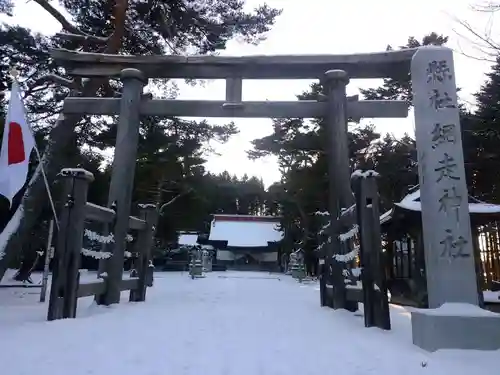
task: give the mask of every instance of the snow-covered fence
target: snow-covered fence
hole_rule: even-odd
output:
[[[151,250],[155,228],[158,216],[156,205],[140,205],[141,211],[139,217],[130,216],[128,222],[129,229],[138,230],[138,235],[135,247],[138,256],[135,266],[137,273],[137,277],[122,279],[122,272],[115,273],[118,277],[111,279],[106,272],[101,274],[101,278],[93,282],[80,282],[80,274],[79,270],[82,250],[85,220],[92,220],[113,226],[117,217],[114,209],[95,205],[87,202],[87,195],[89,184],[95,179],[91,173],[83,169],[63,169],[60,175],[64,181],[63,200],[64,204],[59,214],[60,224],[55,250],[55,261],[48,312],[48,320],[76,317],[77,302],[78,298],[95,295],[97,303],[106,303],[100,298],[105,294],[111,282],[118,286],[121,291],[130,290],[130,301],[145,301],[147,286],[152,286],[152,270],[150,266]],[[124,258],[124,254],[109,253],[109,258],[116,256]],[[109,262],[110,266],[117,262]],[[117,240],[111,236],[113,242]],[[124,237],[122,241],[128,240]]]
[[[322,234],[329,228],[330,235],[324,244],[328,246],[337,241],[336,248],[339,253],[334,252],[330,259],[326,258],[324,273],[327,280],[322,287],[327,301],[332,299],[333,294],[337,294],[337,301],[340,299],[338,295],[344,299],[342,307],[350,311],[357,310],[359,301],[363,303],[365,322],[366,327],[376,326],[383,329],[390,329],[390,321],[385,274],[382,258],[381,237],[378,202],[378,194],[376,178],[378,174],[373,171],[355,171],[351,177],[351,186],[355,199],[355,203],[347,209],[343,209],[337,219],[330,219],[330,223],[323,225]],[[331,236],[335,236],[333,242]]]

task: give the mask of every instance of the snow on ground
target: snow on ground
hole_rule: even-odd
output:
[[[412,345],[409,308],[392,307],[393,331],[385,332],[374,328],[364,329],[362,314],[320,308],[317,283],[299,284],[288,276],[249,272],[214,272],[201,279],[191,280],[186,273],[156,273],[154,287],[149,289],[146,303],[128,303],[124,292],[122,304],[106,308],[93,305],[91,297],[79,302],[77,319],[45,322],[46,304],[38,304],[38,289],[0,289],[0,362],[9,375],[108,375],[112,374],[157,375],[288,375],[292,374],[309,375],[328,374],[357,375],[442,374],[467,375],[479,372],[483,375],[498,374],[500,352],[459,351],[455,350],[427,353]]]

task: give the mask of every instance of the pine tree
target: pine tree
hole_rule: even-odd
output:
[[[0,0],[0,14],[5,14],[12,17],[13,3],[11,0]]]
[[[499,139],[500,131],[500,107],[500,56],[495,65],[493,65],[491,72],[486,74],[487,80],[484,85],[482,85],[479,92],[475,96],[477,100],[477,111],[474,113],[478,121],[478,130],[484,131]]]

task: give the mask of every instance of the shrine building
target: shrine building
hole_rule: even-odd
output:
[[[220,214],[215,214],[211,223],[210,232],[207,243],[213,246],[216,250],[216,263],[226,265],[228,269],[251,270],[261,270],[274,271],[279,269],[279,260],[280,246],[283,235],[279,227],[280,217],[270,216],[234,215]]]

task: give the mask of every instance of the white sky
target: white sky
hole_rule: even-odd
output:
[[[334,1],[330,0],[267,0],[268,5],[284,9],[275,26],[269,34],[267,39],[258,46],[249,46],[233,41],[222,55],[281,54],[339,54],[382,51],[389,45],[397,46],[406,44],[407,38],[413,36],[420,40],[424,35],[433,31],[450,36],[449,47],[481,57],[471,47],[471,43],[458,35],[454,30],[470,37],[455,19],[465,20],[481,33],[491,27],[490,15],[473,11],[469,6],[477,5],[479,0],[420,0],[416,1],[386,0],[369,1],[365,0]],[[250,141],[272,133],[271,121],[266,119],[234,119],[241,132],[229,142],[217,148],[222,155],[209,158],[207,168],[215,173],[225,170],[238,175],[247,174],[262,177],[267,186],[280,178],[275,160],[270,159],[253,162],[247,159],[245,151],[251,148]],[[309,81],[244,81],[243,100],[294,100],[296,95],[308,88]],[[470,94],[477,91],[485,78],[484,74],[489,70],[490,63],[466,57],[456,52],[455,57],[457,85],[462,88],[461,98],[467,102],[474,102]],[[59,32],[60,26],[35,3],[16,0],[18,4],[13,22],[47,34]],[[225,93],[224,81],[210,81],[203,87],[190,87],[182,84],[179,99],[200,99],[223,100]],[[413,120],[409,119],[379,119],[374,122],[378,130],[400,136],[407,132],[413,135]],[[356,94],[359,87],[374,87],[379,82],[356,80],[348,85],[348,95]],[[250,9],[265,0],[247,0],[247,4]],[[222,123],[232,119],[209,119],[214,123]],[[495,28],[491,30],[495,39]]]

